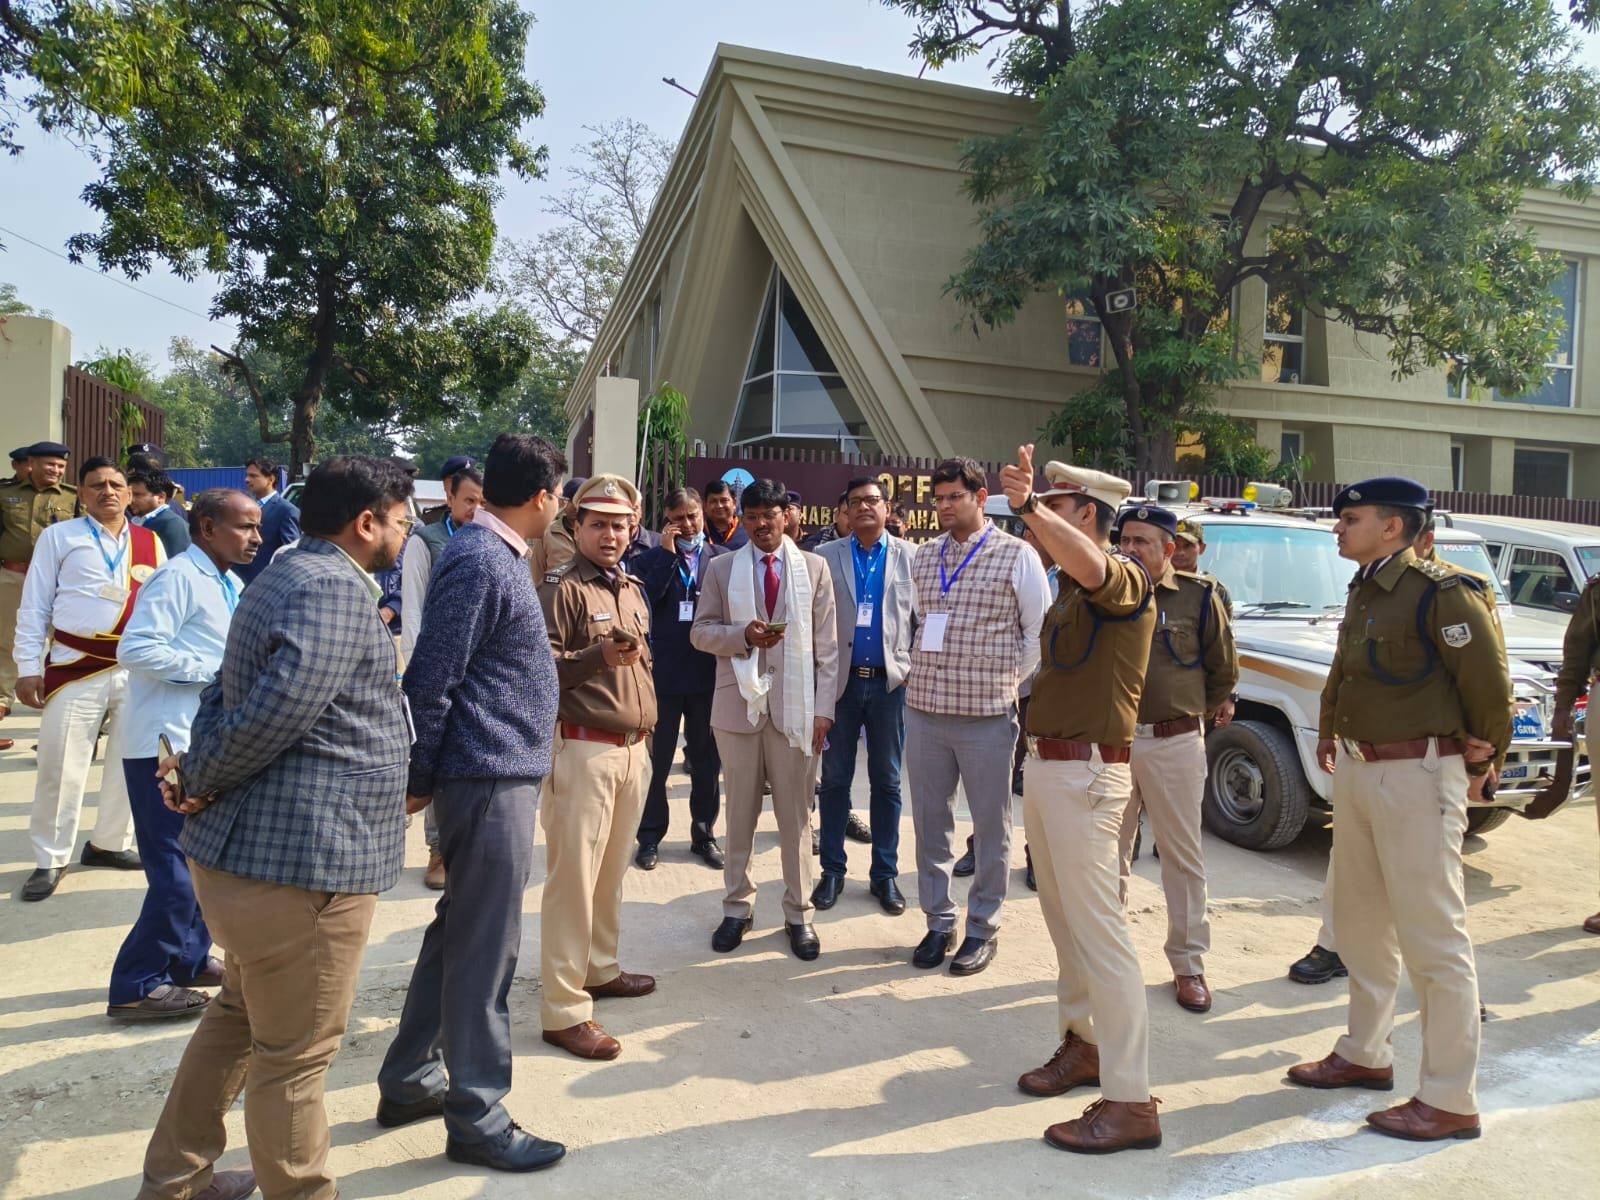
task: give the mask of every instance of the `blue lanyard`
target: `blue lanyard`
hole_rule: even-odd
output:
[[[693,599],[695,592],[695,586],[698,574],[698,560],[701,552],[697,549],[692,555],[682,554],[677,556],[677,567],[680,578],[683,583],[686,595]],[[692,567],[686,567],[685,564],[692,562]]]
[[[218,576],[230,614],[236,610],[239,598],[236,588],[225,573]]]
[[[886,557],[884,553],[884,544],[881,539],[867,554],[868,565],[864,572],[861,563],[862,548],[857,540],[852,536],[852,549],[856,583],[856,591],[858,602],[865,598],[868,585]]]
[[[447,531],[448,536],[453,539],[456,533],[456,528],[453,523],[451,516],[447,514],[443,519],[443,523]]]
[[[119,567],[131,541],[131,534],[127,542],[123,542],[118,548],[118,552],[115,558],[111,557],[105,550],[99,529],[93,522],[91,518],[84,517],[113,581],[117,579],[119,574]]]
[[[993,524],[969,551],[952,576],[946,577],[945,550],[949,544],[948,539],[941,546],[939,555],[941,586],[941,595],[947,594],[962,573],[993,531]]]

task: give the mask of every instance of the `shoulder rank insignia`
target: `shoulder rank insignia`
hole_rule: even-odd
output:
[[[1442,587],[1451,586],[1459,581],[1458,574],[1445,564],[1433,560],[1423,559],[1413,559],[1409,565]]]

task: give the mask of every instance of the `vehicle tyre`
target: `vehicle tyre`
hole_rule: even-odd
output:
[[[1467,812],[1467,822],[1465,836],[1481,835],[1499,827],[1509,820],[1513,810],[1505,808],[1489,808],[1470,806]]]
[[[1233,843],[1251,849],[1265,850],[1285,847],[1297,837],[1307,820],[1312,792],[1303,773],[1296,748],[1290,736],[1268,723],[1246,720],[1213,731],[1207,739],[1208,774],[1203,803],[1203,819],[1207,829]]]

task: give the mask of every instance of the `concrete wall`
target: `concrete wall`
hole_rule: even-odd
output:
[[[45,440],[64,441],[63,382],[66,369],[71,363],[71,330],[47,318],[24,316],[0,316],[0,430],[4,430],[0,451]]]
[[[637,477],[637,417],[641,395],[637,379],[622,377],[606,377],[596,381],[593,440],[594,452],[593,473],[613,473],[633,481]]]

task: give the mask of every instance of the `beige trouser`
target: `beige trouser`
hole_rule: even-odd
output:
[[[17,704],[15,689],[18,673],[13,655],[16,623],[25,578],[23,574],[9,569],[0,569],[0,708],[14,709]]]
[[[226,1147],[225,1117],[243,1088],[246,1137],[254,1172],[264,1200],[332,1200],[339,1191],[325,1164],[331,1140],[323,1101],[326,1074],[339,1050],[354,997],[377,896],[321,892],[250,879],[204,868],[190,860],[194,888],[211,932],[226,951],[224,982],[189,1040],[147,1150],[138,1200],[187,1200],[209,1186],[214,1162]]]
[[[1203,974],[1203,957],[1210,947],[1210,928],[1207,913],[1207,892],[1201,834],[1201,808],[1207,771],[1205,743],[1199,730],[1166,738],[1136,737],[1132,749],[1132,794],[1121,821],[1120,844],[1121,897],[1125,901],[1141,805],[1149,813],[1153,838],[1160,847],[1159,864],[1169,924],[1165,952],[1175,976]]]
[[[1371,1068],[1392,1066],[1394,1009],[1402,961],[1419,1003],[1422,1035],[1421,1081],[1415,1097],[1434,1107],[1463,1115],[1477,1112],[1475,1081],[1481,1034],[1473,949],[1467,932],[1461,849],[1466,823],[1467,774],[1461,755],[1439,755],[1435,746],[1421,759],[1365,763],[1348,756],[1341,747],[1334,777],[1334,917],[1350,985],[1349,1027],[1334,1049],[1345,1060]]]
[[[107,713],[110,721],[95,827],[90,839],[97,848],[109,851],[129,850],[135,841],[122,761],[126,757],[147,757],[157,754],[156,746],[134,746],[127,741],[127,670],[118,668],[63,685],[46,702],[41,721],[35,791],[29,832],[38,868],[64,867],[71,861],[78,834],[80,814],[97,739]]]
[[[809,921],[814,908],[810,898],[813,884],[809,840],[812,801],[819,756],[805,754],[791,746],[783,733],[768,720],[759,730],[748,733],[714,729],[725,781],[726,846],[723,911],[725,917],[745,918],[753,914],[756,887],[749,873],[756,827],[762,807],[764,781],[771,784],[773,809],[779,830],[784,892],[782,907],[786,924],[800,924]]]
[[[1127,764],[1102,764],[1097,751],[1093,762],[1058,762],[1029,757],[1024,772],[1024,825],[1039,887],[1040,905],[1057,954],[1059,1036],[1071,1033],[1099,1047],[1100,1077],[1104,1098],[1123,1103],[1149,1100],[1148,1013],[1143,980],[1119,895],[1118,836],[1131,791],[1131,771]]]
[[[554,765],[545,787],[542,822],[546,837],[547,871],[541,906],[541,1020],[543,1029],[557,1032],[592,1019],[593,1001],[585,989],[617,978],[623,881],[628,866],[650,776],[650,743],[648,737],[628,746],[564,739],[558,725],[554,741]]]
[[[1320,910],[1321,923],[1315,944],[1331,952],[1338,953],[1333,926],[1334,919],[1333,914],[1334,870],[1333,859],[1330,853]]]

